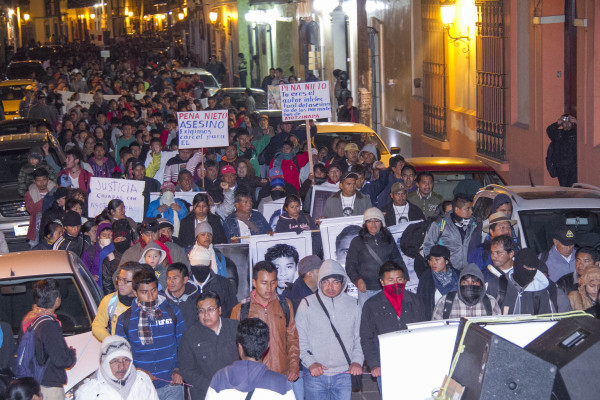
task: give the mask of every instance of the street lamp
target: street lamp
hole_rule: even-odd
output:
[[[178,18],[180,21],[184,19],[185,16],[184,13],[180,12],[179,14],[178,12]]]
[[[217,20],[218,16],[218,13],[214,11],[211,11],[209,14],[209,19],[212,24],[215,24]]]
[[[24,21],[27,21],[25,22],[29,21],[30,17],[30,14],[26,13],[23,16]]]
[[[441,0],[440,7],[441,16],[443,27],[447,34],[450,42],[456,47],[459,47],[462,43],[464,46],[461,51],[468,55],[470,51],[469,43],[471,39],[470,38],[469,26],[467,24],[467,31],[466,35],[459,33],[459,36],[452,36],[450,30],[454,24],[454,20],[456,11],[456,7],[455,0]]]

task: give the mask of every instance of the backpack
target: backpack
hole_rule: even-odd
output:
[[[35,330],[39,325],[45,321],[54,321],[54,318],[48,315],[43,315],[38,317],[32,322],[23,335],[20,340],[17,352],[16,369],[15,375],[17,378],[28,377],[33,377],[36,381],[41,383],[44,376],[47,365],[40,365],[35,354]]]
[[[449,316],[453,307],[454,300],[457,293],[458,292],[454,291],[448,293],[445,300],[443,312],[442,319],[448,319]],[[485,308],[487,316],[492,316],[492,309],[491,302],[486,294],[483,298],[482,302]]]
[[[435,220],[435,218],[429,218],[425,220],[417,223],[408,225],[402,234],[400,242],[400,250],[407,256],[413,258],[417,257],[419,255],[428,231],[431,225]],[[439,240],[445,228],[445,220],[440,221],[440,230],[436,244]]]
[[[123,329],[127,340],[130,341],[129,336],[129,324],[132,312],[130,307],[127,310],[123,312]],[[173,322],[174,329],[177,325],[177,318],[176,314],[174,310],[168,302],[169,301],[165,301],[165,308],[169,316]]]
[[[289,306],[286,299],[278,295],[277,294],[277,298],[284,314],[286,321],[286,327],[290,326],[289,325],[290,317],[290,311]],[[241,303],[240,314],[240,321],[248,318],[250,306],[250,302],[248,298],[247,301]]]
[[[545,160],[547,169],[549,174],[552,178],[556,178],[558,174],[558,167],[556,163],[555,158],[558,153],[557,149],[554,147],[558,145],[555,141],[551,141],[547,149],[546,159]]]

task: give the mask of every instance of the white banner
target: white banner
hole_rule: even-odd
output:
[[[125,214],[137,222],[142,222],[144,215],[144,197],[143,193],[145,185],[144,181],[91,177],[90,192],[88,199],[88,216],[94,217],[102,212],[111,199],[119,199],[124,202],[125,210]]]
[[[279,85],[283,121],[290,121],[312,119],[331,118],[331,106],[329,90],[329,82],[325,81],[320,82],[300,83],[295,84]]]
[[[91,105],[94,101],[93,98],[93,94],[85,93],[79,93],[79,98],[80,96],[79,102],[82,107],[89,109]],[[70,101],[71,96],[73,96],[74,92],[68,91],[61,91],[57,93],[61,93],[63,104],[66,106]],[[107,102],[111,100],[118,100],[122,95],[103,95],[103,99]],[[143,98],[144,94],[134,94],[135,98],[139,100],[139,99]]]
[[[179,132],[179,149],[192,148],[225,147],[229,145],[228,128],[228,110],[213,110],[209,111],[177,112]]]

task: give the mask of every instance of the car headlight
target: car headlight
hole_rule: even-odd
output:
[[[65,394],[65,399],[74,399],[75,394],[80,387],[95,375],[97,371],[93,371],[93,372],[80,381],[75,385],[68,391]]]

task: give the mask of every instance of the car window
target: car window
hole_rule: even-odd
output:
[[[245,97],[242,92],[232,91],[222,91],[217,93],[217,97],[221,100],[225,94],[229,95],[231,99],[231,104],[236,108],[245,107]],[[253,96],[255,100],[257,110],[265,110],[268,108],[267,99],[267,94],[263,92],[253,92]]]
[[[72,264],[73,269],[80,280],[85,286],[91,295],[93,300],[96,305],[98,305],[102,299],[103,295],[101,292],[99,287],[93,279],[88,270],[84,265],[80,258],[69,251],[69,254]]]
[[[58,283],[61,295],[61,305],[56,314],[62,326],[63,333],[67,336],[86,332],[91,330],[92,314],[81,294],[73,275],[49,275],[41,277],[31,277],[0,280],[0,320],[8,322],[11,326],[14,334],[18,336],[21,323],[25,315],[33,308],[33,286],[39,279],[54,278]]]
[[[212,75],[204,74],[183,74],[182,76],[191,78],[192,79],[196,76],[198,76],[201,81],[203,82],[205,87],[217,87],[219,86],[215,79]]]
[[[534,249],[538,254],[549,250],[553,244],[553,234],[558,227],[565,225],[571,228],[575,234],[576,245],[580,247],[587,246],[596,247],[600,241],[600,209],[554,209],[550,210],[518,211],[527,247]]]
[[[331,145],[334,138],[338,137],[343,139],[348,142],[356,143],[360,149],[362,147],[361,136],[364,133],[358,132],[328,132],[326,133],[320,133],[314,136],[314,142],[317,148],[320,148],[324,146],[331,150]],[[375,133],[367,133],[369,137],[371,143],[375,145],[380,154],[380,156],[384,154],[389,154],[385,147],[379,138]]]
[[[17,182],[19,173],[22,167],[26,165],[29,159],[27,159],[30,149],[23,149],[3,150],[0,154],[0,183]]]
[[[12,86],[0,86],[0,99],[4,101],[19,100],[19,101],[24,98],[26,85],[16,85]]]
[[[434,192],[442,195],[445,200],[452,200],[456,194],[461,193],[471,196],[475,195],[479,189],[492,183],[503,184],[500,178],[495,172],[481,171],[445,171],[443,172],[433,172],[434,178]]]
[[[8,66],[6,73],[6,77],[9,79],[41,79],[44,74],[44,70],[40,64],[36,63],[15,63]]]

